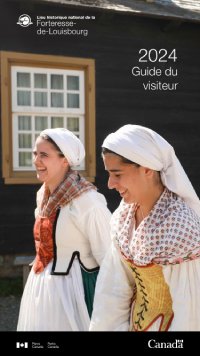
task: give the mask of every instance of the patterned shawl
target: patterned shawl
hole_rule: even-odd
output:
[[[134,217],[136,208],[136,204],[127,204],[122,200],[118,208],[113,214],[111,223],[112,229],[112,236],[119,247],[122,254],[128,259],[132,261],[137,265],[147,265],[151,263],[155,263],[163,265],[172,264],[178,264],[182,262],[191,260],[200,257],[200,217],[185,203],[183,199],[170,191],[166,188],[157,202],[147,216],[134,231]]]
[[[44,216],[49,217],[52,213],[52,212],[57,210],[58,208],[66,205],[84,192],[93,189],[97,189],[92,183],[88,182],[85,178],[80,176],[76,171],[70,171],[67,175],[63,182],[58,186],[54,192],[50,196],[50,192],[47,186],[44,183],[42,186],[39,193],[40,193],[39,212],[40,216]]]

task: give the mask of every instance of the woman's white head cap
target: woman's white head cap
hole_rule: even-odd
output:
[[[152,130],[142,126],[129,124],[122,127],[115,132],[108,135],[104,141],[102,146],[140,165],[160,172],[162,181],[164,186],[184,199],[191,208],[200,216],[200,201],[190,181],[181,164],[175,154],[173,147],[161,136]]]
[[[54,141],[61,151],[66,158],[70,166],[79,166],[83,160],[85,156],[85,150],[83,145],[81,141],[70,131],[64,128],[55,128],[53,129],[46,129],[41,132],[40,135],[41,136],[44,134],[51,138]]]

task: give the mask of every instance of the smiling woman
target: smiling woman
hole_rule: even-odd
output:
[[[37,177],[43,184],[37,195],[37,206],[35,213],[34,235],[36,252],[36,256],[24,290],[21,303],[17,331],[88,331],[93,305],[94,291],[100,264],[110,244],[109,223],[111,214],[107,208],[105,197],[96,191],[96,187],[78,174],[73,168],[80,165],[85,156],[85,150],[80,140],[69,130],[61,128],[43,130],[36,140],[33,152],[33,159],[37,173]]]
[[[35,145],[35,148],[33,152],[34,157],[33,161],[36,168],[37,176],[39,180],[48,184],[49,189],[51,193],[53,192],[59,183],[63,180],[66,173],[69,169],[69,164],[67,160],[54,141],[46,135],[44,134],[37,138]]]
[[[200,331],[200,311],[199,307],[200,291],[199,287],[200,271],[200,201],[176,155],[172,146],[162,137],[151,129],[136,125],[125,125],[117,131],[107,136],[103,143],[103,159],[105,167],[109,174],[108,188],[117,190],[123,199],[112,216],[111,229],[112,245],[103,262],[99,275],[95,293],[94,306],[90,330],[117,331]],[[151,347],[156,347],[152,342]]]
[[[103,159],[105,167],[109,174],[108,184],[108,188],[117,190],[124,201],[128,204],[135,202],[135,223],[137,227],[140,223],[148,214],[151,209],[164,189],[160,177],[160,173],[154,170],[149,169],[127,159],[109,150],[110,149],[102,148],[103,155]],[[154,199],[146,206],[145,201],[147,196],[152,189],[151,185],[153,182],[153,186],[157,192]]]

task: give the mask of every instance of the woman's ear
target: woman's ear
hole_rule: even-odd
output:
[[[64,166],[68,167],[69,169],[70,166],[68,161],[65,156],[63,159]]]
[[[155,172],[151,169],[146,167],[142,167],[144,168],[144,174],[149,177],[152,177],[154,173],[152,172]]]

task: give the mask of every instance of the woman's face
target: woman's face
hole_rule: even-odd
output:
[[[108,186],[109,189],[116,189],[119,193],[126,203],[142,203],[145,196],[145,191],[146,193],[147,187],[145,177],[145,171],[144,167],[139,167],[133,164],[125,163],[122,161],[120,157],[114,154],[110,153],[106,153],[103,158],[105,169],[109,173]]]
[[[40,181],[45,182],[48,186],[52,193],[55,189],[61,182],[63,180],[66,173],[69,169],[69,165],[65,157],[61,157],[56,149],[54,145],[40,137],[38,137],[35,143],[35,146],[33,152],[33,162],[36,168],[37,177]]]

